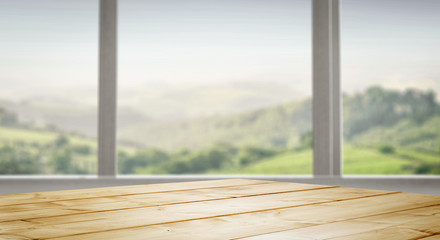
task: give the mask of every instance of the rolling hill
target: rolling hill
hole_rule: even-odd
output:
[[[98,118],[97,107],[94,107],[74,102],[64,101],[57,99],[39,99],[16,102],[0,99],[0,107],[16,115],[18,121],[24,123],[38,127],[42,127],[51,126],[59,129],[62,131],[68,131],[75,132],[92,137],[96,137],[97,133],[97,124]],[[126,107],[122,107],[118,109],[118,127],[122,129],[128,126],[153,121],[149,117],[133,109]]]
[[[244,146],[249,145],[265,147],[295,148],[299,146],[303,135],[310,134],[312,121],[312,101],[308,99],[300,102],[293,102],[246,112],[221,116],[214,116],[170,123],[151,123],[141,124],[126,128],[118,133],[119,140],[128,140],[141,143],[145,146],[173,150],[182,148],[193,149],[205,148],[217,143],[226,143],[237,146]],[[344,137],[345,141],[352,144],[373,146],[385,143],[407,146],[432,152],[440,151],[440,106],[436,101],[434,92],[427,92],[411,89],[402,92],[384,89],[380,87],[372,87],[361,93],[350,95],[344,95]]]
[[[223,116],[214,116],[178,122],[155,124],[143,124],[131,127],[119,132],[118,135],[120,140],[129,140],[139,142],[149,147],[156,147],[170,150],[182,148],[195,149],[207,147],[215,143],[228,143],[239,146],[250,145],[285,147],[298,145],[300,136],[311,129],[311,100],[298,102],[236,114]]]
[[[248,174],[310,174],[312,169],[311,130],[312,119],[311,112],[313,102],[309,99],[233,114],[213,116],[175,122],[156,123],[142,117],[123,128],[119,128],[119,166],[124,174],[142,173],[147,174],[171,173],[178,174],[192,173],[225,174],[233,173]],[[383,89],[379,87],[371,87],[364,92],[351,95],[344,95],[344,174],[440,174],[440,106],[432,92],[409,89],[403,92]],[[56,121],[61,125],[38,127],[32,122],[26,122],[15,112],[0,106],[0,169],[6,173],[33,174],[38,173],[83,174],[96,172],[96,140],[81,134],[70,133],[67,121]],[[57,118],[50,114],[64,115],[61,109],[38,106],[34,103],[27,106],[22,106],[22,111],[27,107],[41,116]],[[78,118],[85,116],[79,113]]]

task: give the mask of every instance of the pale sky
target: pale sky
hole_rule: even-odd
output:
[[[176,85],[222,83],[231,81],[268,80],[282,80],[295,82],[303,88],[310,88],[310,68],[311,14],[310,1],[304,0],[228,0],[216,1],[210,0],[158,1],[126,0],[120,2],[119,34],[120,72],[120,80],[130,79],[130,84],[153,82]]]
[[[137,89],[152,86],[163,89],[193,86],[212,86],[245,82],[275,82],[285,84],[287,89],[292,89],[292,99],[311,96],[311,0],[119,0],[119,82],[121,98]],[[0,0],[0,98],[26,98],[33,94],[50,94],[66,96],[65,90],[90,103],[96,102],[98,38],[98,0]],[[440,20],[440,0],[341,0],[342,74],[343,90],[347,92],[358,91],[374,84],[401,89],[411,87],[440,91],[440,34],[438,24]]]
[[[25,99],[37,95],[57,95],[72,98],[72,90],[78,89],[76,97],[85,99],[89,102],[96,102],[97,77],[98,69],[97,59],[98,33],[98,0],[0,0],[0,98],[6,98],[16,100]]]
[[[403,89],[410,87],[422,89],[431,89],[440,94],[440,0],[342,0],[341,7],[341,52],[342,64],[341,69],[343,90],[349,92],[361,90],[370,85],[375,84],[390,88]]]

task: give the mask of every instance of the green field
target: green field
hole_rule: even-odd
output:
[[[4,174],[91,174],[96,173],[97,145],[96,140],[70,134],[63,134],[52,131],[44,130],[35,130],[20,128],[14,128],[0,127],[0,171]]]
[[[384,175],[391,174],[395,175],[418,174],[440,174],[440,154],[420,151],[407,147],[393,147],[392,153],[384,153],[378,148],[354,146],[346,143],[343,149],[343,173],[349,175],[361,175],[365,174],[376,175]],[[299,150],[274,150],[269,157],[259,157],[249,163],[237,163],[241,149],[218,150],[223,154],[219,156],[228,160],[213,168],[209,166],[196,173],[205,174],[304,174],[312,174],[312,165],[313,153],[311,149]],[[31,154],[41,154],[47,160],[57,149],[50,149],[60,136],[59,132],[41,131],[0,127],[0,146],[15,145],[17,149],[25,149]],[[136,150],[130,147],[120,147],[119,152],[125,154],[126,162],[121,157],[121,161],[128,164],[131,159],[137,159],[130,173],[147,174],[168,174],[170,164],[177,162],[188,164],[201,158],[203,151],[194,151],[184,156],[174,153],[163,152],[166,157],[166,164],[160,163],[138,165],[142,162],[154,161],[154,159],[147,160],[148,156],[141,151],[147,152],[152,150]],[[87,146],[88,152],[82,154],[73,151],[71,158],[74,165],[79,169],[84,169],[82,173],[91,174],[96,173],[96,165],[97,153],[95,140],[77,136],[66,136],[70,149]],[[45,167],[41,174],[54,173]],[[170,173],[178,174],[193,173],[193,172],[176,172]],[[162,150],[153,150],[159,152]]]
[[[361,175],[365,174],[376,175],[383,175],[392,174],[396,175],[415,174],[440,174],[440,154],[418,151],[408,147],[394,147],[392,153],[384,153],[378,148],[354,146],[346,143],[343,149],[343,173],[349,175]],[[214,168],[207,167],[196,173],[207,174],[312,174],[312,163],[313,153],[311,149],[299,150],[277,150],[268,157],[260,157],[256,160],[246,164],[237,163],[240,149],[230,150],[222,150],[224,155],[219,155],[228,160]],[[40,131],[0,127],[0,146],[15,145],[17,149],[25,149],[31,154],[39,153],[42,157],[48,159],[57,149],[50,149],[61,135],[57,133],[48,131]],[[169,174],[167,168],[173,162],[189,163],[198,159],[204,154],[194,151],[184,157],[175,153],[162,152],[167,156],[167,165],[160,163],[135,165],[143,161],[148,162],[146,155],[138,154],[145,150],[138,150],[128,147],[120,147],[119,152],[125,154],[128,163],[131,158],[137,158],[131,173],[146,174]],[[96,173],[96,165],[97,153],[95,140],[77,136],[68,136],[67,140],[70,148],[86,147],[90,150],[84,154],[73,152],[71,158],[74,165],[79,169],[84,169],[82,173],[91,174]],[[45,171],[39,174],[55,173],[44,167]],[[177,174],[193,173],[184,171],[171,173]],[[233,155],[228,153],[236,151]]]
[[[7,174],[14,174],[11,168],[20,170],[15,174],[95,174],[97,167],[97,143],[96,139],[86,137],[67,133],[61,133],[53,131],[4,127],[0,126],[0,173]],[[55,171],[49,166],[50,159],[60,155],[61,150],[70,156],[70,165],[62,166],[65,168],[74,168],[78,171],[72,171],[67,169]],[[40,171],[33,171],[29,172],[18,165],[20,164],[25,165],[31,161],[37,162],[41,164]],[[129,146],[119,146],[118,150],[123,151],[129,154],[135,154],[136,148]],[[13,149],[15,157],[3,152],[9,148]],[[63,146],[58,145],[61,138],[64,141]]]
[[[307,99],[297,102],[293,102],[222,116],[211,116],[166,123],[156,122],[130,126],[130,132],[122,129],[118,134],[120,141],[118,147],[118,174],[312,174],[313,158],[312,144],[313,146],[311,99]],[[410,89],[403,91],[389,90],[373,85],[364,92],[351,95],[344,94],[344,121],[343,173],[349,175],[397,175],[420,174],[440,175],[440,105],[436,100],[435,92]],[[97,140],[78,133],[62,131],[60,126],[49,125],[37,127],[31,122],[20,122],[17,114],[0,105],[0,174],[95,174],[97,166]]]
[[[432,174],[440,174],[440,155],[436,154],[430,154],[418,152],[410,149],[400,148],[393,154],[386,154],[382,153],[376,149],[372,149],[356,147],[345,144],[343,154],[343,164],[344,174],[351,175],[384,175],[391,174],[395,175],[416,174],[416,170],[422,166],[433,165],[437,170],[431,168]],[[257,163],[234,170],[230,169],[223,171],[215,171],[211,173],[230,174],[312,174],[312,162],[313,154],[310,149],[299,152],[289,151],[267,159],[263,159]]]
[[[51,131],[22,129],[18,128],[9,128],[0,126],[0,144],[4,145],[5,144],[17,143],[18,142],[30,144],[34,143],[41,144],[48,144],[53,142],[60,136],[60,133]],[[69,140],[72,145],[81,146],[88,146],[94,150],[98,149],[97,148],[97,143],[96,139],[87,137],[74,135],[70,134],[61,134],[66,136]],[[123,145],[119,145],[117,148],[126,152],[133,153],[137,150],[135,147]]]
[[[32,143],[47,144],[55,141],[60,134],[52,131],[20,129],[21,128],[8,128],[0,126],[0,143],[11,143],[15,142]],[[73,145],[87,145],[96,149],[96,140],[83,137],[69,135],[69,139]]]
[[[266,159],[263,159],[256,163],[243,167],[235,169],[229,169],[221,171],[216,171],[210,172],[216,174],[296,174],[300,175],[305,174],[312,174],[312,170],[313,166],[312,160],[313,154],[311,149],[298,152],[289,151]]]

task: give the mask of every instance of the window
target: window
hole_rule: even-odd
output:
[[[210,1],[190,0],[182,1],[166,0],[162,1],[120,0],[119,9],[118,148],[118,165],[120,174],[312,174],[311,101],[311,2],[307,0],[281,1],[251,1],[245,0]]]
[[[97,150],[96,142],[97,122],[97,73],[98,1],[82,0],[76,1],[56,0],[0,0],[0,160],[0,174],[22,175],[27,174],[96,174]]]
[[[28,189],[46,181],[66,188],[65,183],[83,187],[90,183],[121,184],[216,178],[224,174],[259,174],[256,178],[331,184],[343,184],[392,189],[405,179],[403,186],[438,185],[438,176],[397,177],[389,178],[354,176],[341,178],[340,92],[339,69],[339,0],[257,1],[189,1],[183,4],[179,1],[148,1],[120,0],[119,18],[117,22],[117,0],[82,1],[60,0],[18,1],[0,0],[0,85],[0,184],[21,184]],[[438,4],[434,1],[347,1],[342,5],[342,67],[344,108],[345,174],[438,174],[439,157],[438,96],[439,82],[433,65],[438,62],[435,43],[439,36],[434,24],[438,19]],[[56,181],[26,176],[19,182],[9,174],[95,174],[111,178]],[[179,176],[121,177],[125,174],[153,174],[195,173],[199,176]],[[371,121],[378,113],[370,110],[371,104],[381,105],[377,110],[384,112],[383,121],[371,128]],[[167,143],[162,140],[173,134],[180,136],[198,134],[197,140],[182,137]],[[311,173],[317,178],[280,175],[274,176],[261,174],[288,174]],[[311,109],[311,75],[313,75],[313,123]],[[239,134],[228,135],[230,131],[212,133],[212,129],[226,129]],[[116,62],[119,62],[119,86],[116,86]],[[250,140],[241,142],[244,132],[252,134]],[[121,164],[117,178],[116,154]],[[119,35],[119,57],[117,53],[116,35]],[[200,162],[201,169],[190,168]],[[177,159],[177,164],[169,164],[170,159]],[[170,127],[177,132],[161,131]],[[96,83],[99,68],[99,90]],[[154,135],[144,137],[146,130]],[[116,127],[116,106],[119,114]],[[119,144],[116,150],[116,130]],[[96,113],[100,116],[96,127]],[[99,134],[96,146],[96,129]],[[98,30],[98,9],[100,25]]]
[[[440,2],[433,0],[403,1],[398,0],[374,1],[348,0],[342,2],[341,8],[342,70],[342,80],[344,119],[344,174],[440,174],[440,73],[437,66],[440,61],[440,32],[437,25],[440,20]]]

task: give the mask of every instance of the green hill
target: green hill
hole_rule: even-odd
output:
[[[404,148],[399,148],[395,153],[391,154],[382,153],[379,149],[356,147],[349,145],[345,145],[343,152],[344,160],[343,164],[344,170],[344,174],[355,175],[369,174],[382,175],[399,174],[397,175],[414,174],[424,174],[428,173],[435,174],[440,174],[440,155],[432,154],[422,153]],[[223,169],[209,172],[215,174],[312,174],[312,163],[313,153],[311,149],[306,150],[298,151],[289,150],[271,157],[262,159],[255,163],[232,169]]]
[[[134,127],[122,136],[141,141],[151,148],[145,153],[133,156],[123,155],[121,164],[130,162],[130,169],[126,168],[124,173],[153,174],[162,174],[171,173],[175,174],[194,173],[223,174],[312,174],[311,100],[300,101],[234,115],[197,119],[190,121],[157,125],[143,125]],[[388,90],[378,87],[371,87],[364,92],[351,95],[344,95],[344,174],[440,174],[440,108],[432,92],[409,89],[403,92]],[[163,160],[154,162],[151,155],[159,153],[153,147],[164,149],[168,152],[159,152]],[[189,149],[181,151],[177,149]]]
[[[293,147],[299,145],[301,135],[310,131],[312,122],[311,117],[311,100],[306,100],[301,102],[295,102],[273,107],[256,110],[233,115],[223,116],[214,116],[179,122],[158,124],[144,124],[134,126],[118,133],[119,139],[139,142],[149,147],[156,147],[169,150],[174,150],[182,148],[193,149],[199,149],[208,147],[216,143],[226,143],[238,146],[243,146],[252,145],[264,147]]]
[[[296,148],[300,146],[302,137],[311,132],[312,116],[312,104],[310,99],[299,102],[293,102],[227,116],[215,116],[171,123],[153,124],[149,123],[137,125],[119,132],[118,135],[120,140],[128,140],[140,143],[148,147],[155,147],[170,150],[185,148],[190,149],[201,149],[211,146],[216,143],[226,143],[236,146],[250,146],[289,148]],[[344,137],[347,142],[357,145],[366,145],[371,146],[383,143],[388,143],[422,149],[433,152],[438,151],[440,132],[439,124],[440,112],[440,106],[436,101],[434,92],[409,89],[403,92],[384,89],[380,87],[371,87],[364,92],[351,95],[344,95],[343,99],[344,105]]]
[[[97,133],[97,126],[98,112],[96,106],[91,106],[69,101],[64,101],[57,99],[52,99],[43,101],[38,99],[34,99],[31,101],[26,101],[16,102],[0,99],[0,111],[6,111],[15,116],[16,120],[27,125],[32,125],[39,128],[46,127],[58,128],[59,130],[79,133],[87,136],[96,137]],[[128,126],[135,124],[143,123],[152,121],[150,118],[145,116],[137,111],[127,107],[118,107],[118,128],[122,129]]]
[[[424,122],[419,124],[409,119],[404,119],[398,122],[394,125],[390,127],[386,126],[380,126],[372,127],[367,131],[353,137],[349,142],[356,145],[363,146],[378,146],[385,143],[390,145],[406,147],[423,152],[433,153],[440,152],[440,116],[433,116]]]
[[[54,131],[12,127],[4,127],[0,126],[0,174],[89,174],[96,173],[97,153],[97,142],[93,139]]]
[[[123,174],[264,174],[312,174],[312,101],[308,99],[236,114],[201,118],[178,122],[157,124],[149,122],[122,129],[119,133],[118,160],[119,172]],[[403,91],[388,90],[378,87],[371,87],[364,92],[351,95],[344,95],[344,174],[440,174],[440,107],[433,92],[410,89]],[[96,140],[62,130],[57,126],[53,127],[49,126],[39,127],[32,124],[20,121],[18,115],[10,110],[0,107],[0,174],[86,174],[96,172]],[[138,147],[127,147],[124,142]]]

